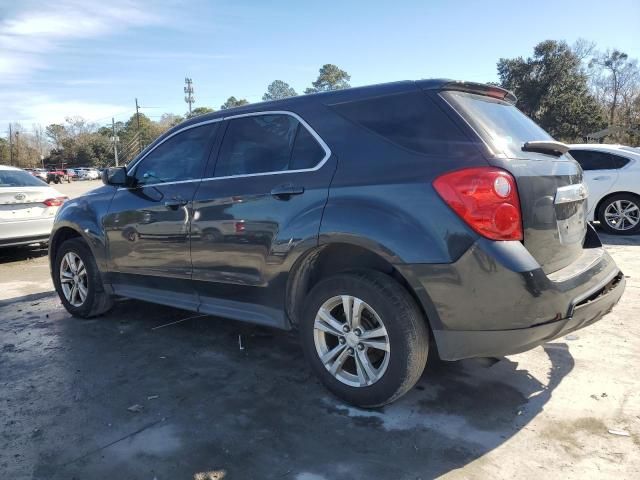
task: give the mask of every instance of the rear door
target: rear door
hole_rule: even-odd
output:
[[[630,161],[625,158],[606,152],[592,150],[572,149],[570,152],[571,156],[580,164],[584,172],[584,178],[589,190],[588,213],[595,215],[593,211],[599,200],[612,191],[612,187],[618,182],[619,170]]]
[[[465,120],[482,139],[489,152],[488,158],[489,164],[508,170],[516,179],[521,204],[524,232],[524,245],[548,274],[569,265],[580,256],[586,231],[586,197],[581,168],[569,155],[556,155],[522,151],[523,143],[530,141],[550,141],[552,137],[510,103],[490,96],[458,91],[445,91],[440,94]]]
[[[194,283],[201,299],[200,311],[265,324],[284,326],[283,305],[287,276],[297,252],[316,245],[321,218],[336,160],[330,157],[330,150],[299,116],[286,112],[261,112],[226,119],[226,128],[216,163],[212,164],[194,199],[191,245]]]
[[[133,186],[129,188],[119,188],[103,221],[108,241],[109,254],[116,293],[192,309],[197,307],[197,297],[191,285],[191,266],[189,240],[193,196],[202,178],[218,123],[211,123],[185,129],[174,134],[148,153],[132,168]]]

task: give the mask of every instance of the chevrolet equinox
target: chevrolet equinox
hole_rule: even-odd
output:
[[[117,295],[282,329],[297,329],[310,367],[330,391],[347,402],[364,407],[380,406],[398,399],[416,383],[424,370],[430,346],[444,360],[519,353],[601,319],[620,300],[626,280],[585,218],[587,192],[579,164],[568,154],[568,146],[556,141],[516,108],[514,94],[494,86],[445,80],[424,80],[391,83],[295,97],[203,115],[186,121],[163,134],[128,165],[103,172],[104,186],[65,203],[57,214],[50,240],[51,273],[64,308],[79,318],[105,314]]]

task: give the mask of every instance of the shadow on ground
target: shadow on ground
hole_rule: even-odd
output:
[[[330,396],[308,371],[295,335],[205,316],[161,328],[156,327],[191,316],[188,312],[131,301],[120,302],[108,316],[86,321],[70,318],[53,295],[37,299],[25,298],[0,307],[0,383],[0,424],[0,469],[10,478],[192,478],[200,472],[226,472],[225,478],[376,479],[431,478],[462,467],[502,444],[540,412],[555,388],[573,367],[573,358],[563,343],[544,346],[549,360],[548,378],[539,380],[507,358],[495,363],[472,361],[454,363],[432,362],[415,390],[396,403],[381,410],[367,411],[346,406]]]
[[[0,264],[18,262],[35,258],[39,258],[48,255],[48,250],[47,246],[37,245],[33,245],[31,246],[24,246],[0,248]]]

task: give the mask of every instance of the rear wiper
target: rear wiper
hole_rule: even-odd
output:
[[[569,146],[561,142],[553,141],[531,141],[525,142],[522,147],[522,151],[535,152],[552,155],[558,157],[570,150]]]

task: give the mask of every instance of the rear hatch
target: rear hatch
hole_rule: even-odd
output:
[[[488,151],[488,160],[491,165],[506,170],[512,174],[516,181],[520,199],[524,233],[524,244],[546,273],[551,273],[569,265],[582,254],[586,228],[586,189],[582,182],[582,169],[553,138],[513,105],[514,97],[501,89],[484,87],[475,89],[469,88],[442,91],[441,95],[464,119],[483,141]],[[537,146],[533,143],[523,148],[527,142],[542,142]]]
[[[52,216],[55,214],[55,211],[43,202],[46,200],[62,196],[58,193],[45,188],[34,187],[26,188],[4,188],[0,187],[0,222],[28,220]]]
[[[49,199],[48,203],[59,204],[62,196],[59,192],[48,186],[41,180],[24,171],[16,169],[0,169],[0,223],[4,222],[28,220],[53,216],[56,209],[44,203]]]

